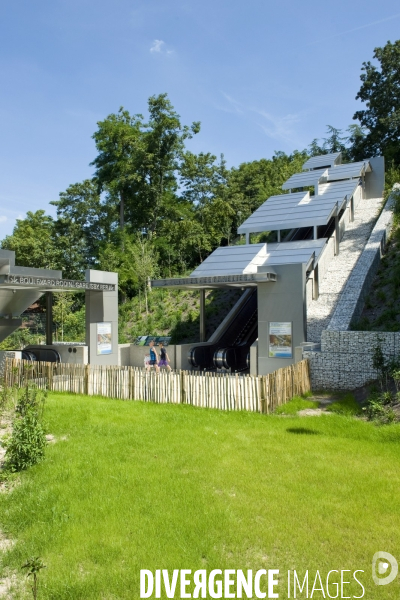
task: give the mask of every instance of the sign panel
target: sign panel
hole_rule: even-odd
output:
[[[66,290],[84,290],[107,291],[115,291],[117,287],[113,284],[100,283],[77,280],[68,280],[45,277],[33,276],[11,275],[6,275],[0,278],[0,283],[17,287],[17,286],[26,287],[44,288],[49,290],[53,289],[61,291]]]
[[[186,286],[194,286],[199,285],[201,286],[225,284],[241,284],[271,281],[276,281],[276,273],[272,272],[265,272],[263,273],[237,274],[231,275],[210,276],[198,277],[175,278],[156,280],[152,280],[151,283],[152,287],[161,287]]]
[[[292,322],[269,322],[269,357],[276,358],[292,358],[293,354],[292,349]]]
[[[103,323],[97,323],[97,355],[104,355],[112,353],[112,326],[111,322],[105,322]]]

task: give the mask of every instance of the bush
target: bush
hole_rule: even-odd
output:
[[[20,391],[13,424],[11,437],[7,443],[6,454],[5,469],[14,472],[26,469],[43,459],[45,451],[46,441],[45,433],[42,422],[43,409],[46,393],[30,386],[26,386],[23,390]]]
[[[395,413],[393,409],[390,404],[387,400],[386,394],[382,394],[379,396],[372,396],[368,401],[367,405],[364,409],[368,418],[371,420],[374,420],[382,424],[386,424],[393,423],[395,419]]]

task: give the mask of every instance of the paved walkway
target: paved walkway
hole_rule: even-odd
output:
[[[307,312],[307,340],[314,342],[320,342],[322,330],[326,329],[333,314],[334,310],[350,274],[365,246],[375,223],[382,202],[382,198],[367,199],[361,200],[355,214],[354,221],[346,225],[347,229],[340,244],[340,253],[331,260],[327,271],[319,287],[320,291],[319,299],[310,303]]]

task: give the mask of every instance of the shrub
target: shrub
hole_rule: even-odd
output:
[[[390,404],[387,402],[387,398],[384,398],[385,394],[381,394],[380,396],[372,396],[368,401],[367,405],[364,409],[368,418],[379,422],[383,424],[386,424],[394,422],[396,416],[394,411]]]
[[[42,423],[42,419],[43,409],[46,393],[27,385],[24,389],[20,391],[13,424],[11,437],[7,443],[6,454],[5,469],[14,472],[21,471],[37,463],[44,457],[46,442],[45,432]]]

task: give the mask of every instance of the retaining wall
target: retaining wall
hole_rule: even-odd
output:
[[[0,351],[0,378],[4,377],[4,373],[5,369],[6,361],[7,358],[13,359],[17,359],[21,360],[22,355],[22,351]]]
[[[352,321],[360,317],[371,284],[380,264],[380,260],[390,232],[393,220],[392,208],[394,201],[393,194],[386,204],[372,232],[368,241],[347,282],[327,329],[322,332],[320,351],[303,351],[303,357],[310,360],[311,381],[313,389],[326,389],[349,390],[357,388],[377,378],[378,374],[373,365],[373,354],[378,345],[386,358],[400,357],[400,332],[375,332],[349,331]]]
[[[379,376],[373,365],[373,354],[377,346],[380,346],[386,358],[400,357],[400,332],[370,332],[348,331],[332,331],[324,330],[321,336],[321,351],[303,351],[303,358],[308,358],[310,362],[311,382],[313,390],[326,389],[349,390],[354,389],[374,380]]]
[[[380,264],[381,257],[391,229],[393,221],[393,215],[392,208],[395,198],[391,196],[384,207],[380,216],[361,255],[356,264],[348,280],[342,293],[327,329],[333,331],[349,330],[352,322],[360,317],[364,306],[366,297]]]

